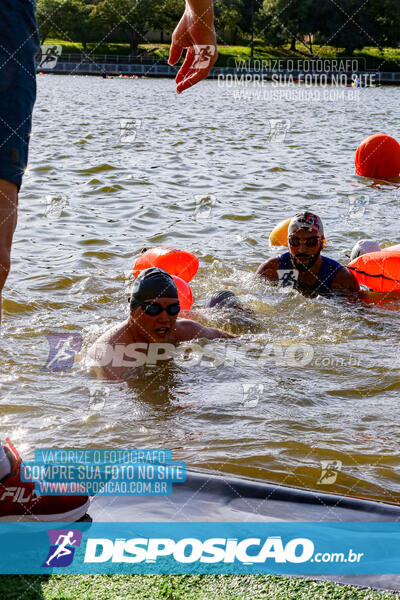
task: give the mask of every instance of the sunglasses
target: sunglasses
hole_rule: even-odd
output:
[[[297,236],[293,235],[290,235],[288,239],[290,245],[294,247],[298,247],[301,243],[305,243],[306,246],[311,248],[316,246],[321,241],[321,237],[311,237],[307,238],[304,240],[300,240]]]
[[[143,311],[146,314],[153,317],[158,315],[165,310],[169,316],[176,316],[180,311],[180,306],[179,302],[172,304],[168,305],[167,307],[163,307],[160,303],[154,302],[147,302],[149,303],[144,303],[140,305]]]

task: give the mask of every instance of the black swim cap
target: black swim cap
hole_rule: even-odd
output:
[[[214,293],[206,299],[205,304],[205,308],[221,307],[232,308],[242,308],[242,307],[237,297],[233,292],[225,290],[214,292]]]
[[[178,290],[172,277],[165,271],[155,267],[151,267],[142,271],[136,279],[132,289],[130,300],[130,310],[133,311],[147,301],[160,298],[174,298],[178,299]]]

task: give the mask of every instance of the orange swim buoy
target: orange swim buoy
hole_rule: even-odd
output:
[[[358,257],[346,266],[353,273],[359,284],[367,286],[370,289],[377,292],[400,292],[400,251],[386,249],[378,252],[369,253]]]
[[[160,246],[144,251],[135,262],[133,269],[135,279],[141,271],[150,267],[157,267],[164,270],[172,276],[178,276],[186,282],[190,282],[198,271],[199,265],[199,260],[195,255],[189,252],[170,247],[164,247]]]
[[[391,136],[384,134],[376,134],[368,137],[358,146],[355,156],[355,166],[357,174],[366,177],[385,180],[397,178],[400,174],[400,144]]]
[[[178,290],[179,301],[181,309],[181,311],[190,310],[193,304],[193,297],[191,289],[186,281],[175,275],[172,275],[172,277]]]

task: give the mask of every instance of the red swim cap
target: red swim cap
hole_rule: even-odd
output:
[[[361,143],[357,149],[355,156],[355,161],[356,173],[366,177],[385,180],[395,178],[400,175],[400,144],[392,137],[385,134],[376,134],[368,137]]]

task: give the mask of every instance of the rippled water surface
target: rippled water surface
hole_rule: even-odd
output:
[[[171,80],[98,78],[41,76],[39,82],[29,167],[20,197],[20,217],[13,250],[13,265],[4,296],[4,319],[0,355],[0,435],[8,433],[24,455],[32,456],[35,447],[167,447],[188,464],[311,488],[396,501],[400,500],[399,451],[399,313],[395,306],[355,306],[328,299],[307,299],[295,293],[285,294],[254,281],[253,274],[261,262],[278,252],[268,246],[268,233],[277,222],[306,207],[319,213],[324,221],[327,240],[326,254],[344,263],[355,240],[370,236],[387,245],[400,242],[399,217],[400,191],[390,186],[371,187],[354,176],[353,157],[357,144],[372,132],[398,133],[398,88],[358,89],[359,102],[251,99],[234,99],[232,89],[218,87],[217,81],[207,81],[178,98]],[[48,334],[80,333],[85,349],[103,330],[127,316],[127,293],[133,261],[142,248],[161,244],[174,245],[194,252],[200,259],[200,270],[191,284],[197,309],[211,323],[242,334],[228,346],[236,360],[226,360],[223,366],[171,364],[139,371],[127,382],[97,382],[81,365],[64,374],[43,371],[49,351]],[[207,292],[223,288],[233,290],[257,313],[258,322],[237,324],[229,317],[200,309]],[[334,485],[318,485],[322,460],[341,460],[342,468]],[[290,119],[291,127],[283,143],[269,143],[269,119]],[[301,360],[282,360],[292,345],[308,344],[313,359],[303,366]],[[261,398],[243,397],[243,384],[264,384]],[[120,140],[120,119],[136,120],[129,140]],[[197,210],[200,198],[211,197],[212,210]],[[264,349],[262,358],[246,346],[252,342]],[[214,341],[215,352],[226,353],[224,342]]]

